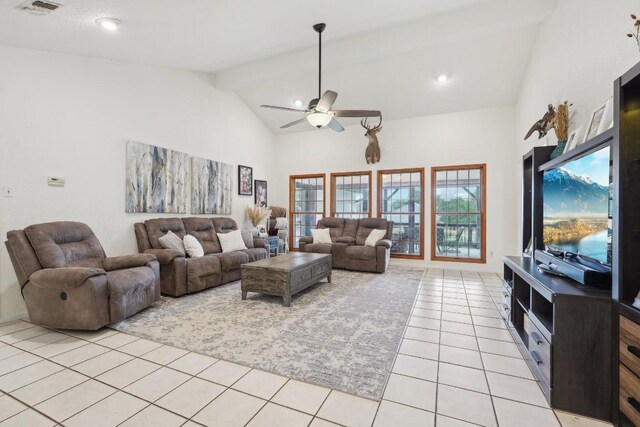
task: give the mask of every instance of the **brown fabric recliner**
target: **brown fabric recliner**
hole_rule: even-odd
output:
[[[307,236],[299,238],[299,252],[325,253],[332,255],[332,268],[358,271],[384,273],[387,269],[390,257],[391,239],[393,227],[393,222],[378,218],[350,219],[327,217],[318,221],[316,228],[321,229],[329,229],[332,243],[326,244],[313,243],[313,237]],[[364,246],[366,239],[373,229],[386,230],[385,239],[378,241],[376,247]]]
[[[248,249],[229,253],[223,253],[216,233],[227,233],[238,229],[236,222],[232,218],[222,217],[211,218],[197,217],[185,218],[163,218],[147,220],[143,223],[135,223],[134,228],[139,252],[156,255],[160,264],[160,280],[162,293],[171,296],[179,296],[217,286],[240,279],[240,268],[242,264],[262,259],[267,258],[269,253],[268,242],[264,239],[254,238],[246,242]],[[203,246],[205,256],[198,258],[192,258],[186,257],[176,251],[163,248],[157,240],[170,230],[181,238],[188,234],[193,235]]]
[[[5,243],[21,286],[30,319],[33,323],[52,328],[88,330],[95,330],[108,324],[120,321],[151,305],[160,298],[159,267],[156,257],[150,254],[137,254],[107,258],[101,245],[94,233],[86,224],[75,222],[53,222],[33,225],[21,230],[8,231]]]

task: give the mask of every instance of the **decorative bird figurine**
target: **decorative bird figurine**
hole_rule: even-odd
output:
[[[555,110],[552,104],[548,104],[548,110],[541,119],[536,122],[531,128],[526,135],[524,139],[528,139],[536,130],[539,134],[538,140],[542,138],[553,128],[556,114]]]

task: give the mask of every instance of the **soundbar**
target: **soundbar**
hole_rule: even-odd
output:
[[[545,270],[566,276],[584,285],[607,289],[611,287],[611,269],[607,266],[595,262],[579,256],[565,257],[555,256],[543,250],[535,250],[535,261],[545,266],[540,270]]]

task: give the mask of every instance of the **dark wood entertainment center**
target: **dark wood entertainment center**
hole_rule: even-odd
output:
[[[631,305],[640,290],[640,136],[640,63],[614,82],[614,127],[554,159],[550,159],[551,147],[536,147],[523,156],[522,256],[504,258],[504,289],[501,310],[512,334],[551,406],[555,408],[610,421],[619,426],[640,426],[640,310]],[[612,235],[611,250],[612,288],[605,290],[583,286],[573,280],[542,273],[537,269],[535,259],[524,252],[531,242],[531,250],[543,249],[543,203],[542,188],[544,172],[606,146],[611,147],[611,207],[610,212]]]

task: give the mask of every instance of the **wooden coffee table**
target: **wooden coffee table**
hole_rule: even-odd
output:
[[[282,296],[284,307],[290,307],[291,296],[309,287],[325,278],[331,283],[332,261],[331,255],[327,254],[305,253],[293,252],[286,254],[241,265],[241,282],[242,300],[245,300],[249,291],[278,296]]]

